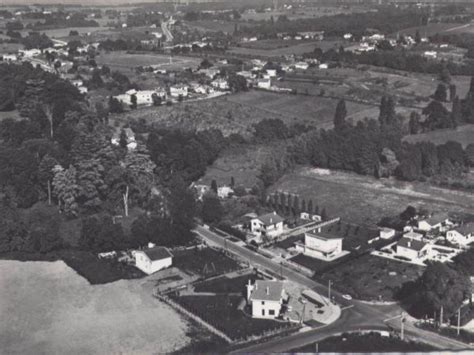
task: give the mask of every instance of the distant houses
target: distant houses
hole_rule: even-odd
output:
[[[456,244],[462,246],[466,246],[474,241],[474,222],[468,222],[470,223],[463,224],[451,230],[447,231],[446,236],[447,241],[451,243]]]
[[[436,214],[427,219],[423,219],[419,221],[417,226],[420,231],[424,231],[428,232],[433,230],[436,229],[443,231],[443,229],[447,229],[448,227],[453,225],[452,221],[450,221],[448,214],[444,213],[440,213],[442,214]]]

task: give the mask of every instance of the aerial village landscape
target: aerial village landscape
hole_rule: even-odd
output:
[[[0,5],[0,354],[315,353],[473,351],[474,337],[474,63],[474,3],[469,1],[391,0],[236,0],[139,1],[33,2],[13,0]]]

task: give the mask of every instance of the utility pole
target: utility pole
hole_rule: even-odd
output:
[[[461,335],[460,334],[460,316],[461,306],[458,310],[457,325],[457,336]]]
[[[400,320],[401,318],[401,339],[403,342],[404,338],[404,328],[405,316],[404,312],[402,312],[401,316]]]
[[[441,306],[440,313],[440,328],[442,327],[443,321],[443,306]]]
[[[332,282],[330,279],[328,282],[328,296],[330,303],[331,301],[331,288]]]

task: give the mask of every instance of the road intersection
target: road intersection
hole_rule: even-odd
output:
[[[340,318],[331,324],[304,332],[273,340],[247,348],[238,350],[237,352],[282,352],[323,340],[328,337],[346,332],[362,330],[391,330],[400,331],[401,325],[400,319],[385,320],[401,315],[404,310],[397,304],[373,304],[356,300],[348,300],[342,297],[342,294],[335,290],[331,290],[331,298],[340,305],[343,311]],[[251,250],[230,241],[201,226],[197,226],[195,232],[205,240],[208,244],[215,245],[228,250],[246,261],[252,266],[265,269],[317,292],[322,295],[328,295],[328,288],[296,271],[282,265]],[[473,349],[470,345],[463,343],[451,338],[443,337],[438,334],[420,329],[416,327],[407,320],[404,325],[405,335],[442,349],[457,350]]]

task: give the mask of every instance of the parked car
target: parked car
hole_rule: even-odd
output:
[[[352,296],[348,294],[344,294],[342,297],[347,300],[352,300]]]

